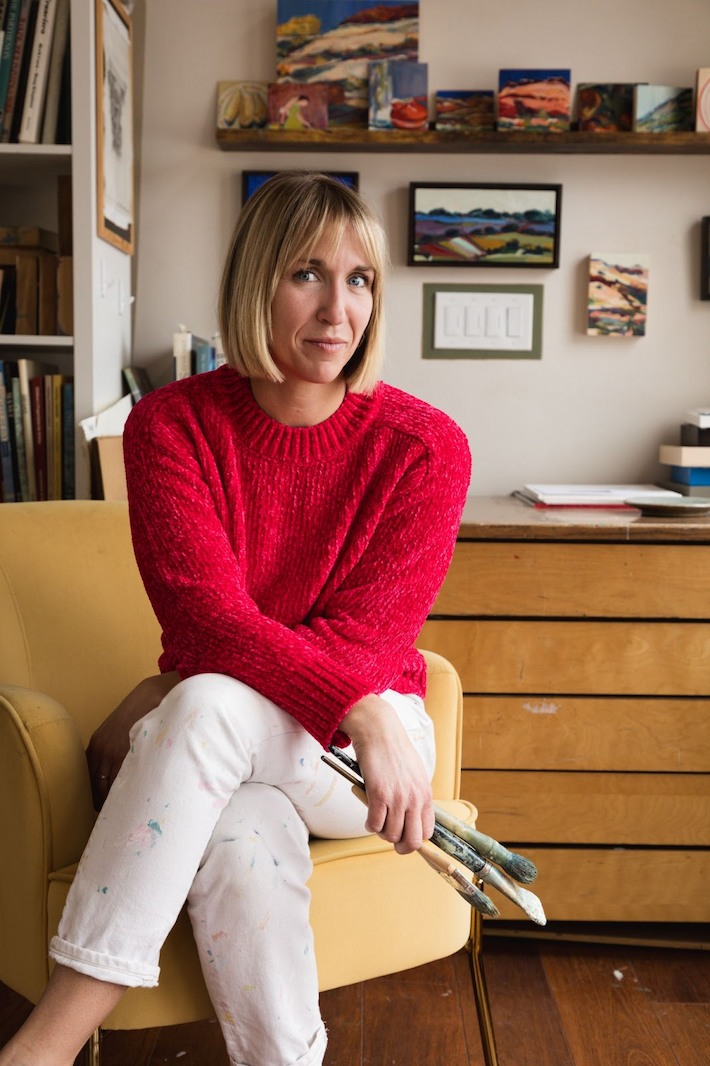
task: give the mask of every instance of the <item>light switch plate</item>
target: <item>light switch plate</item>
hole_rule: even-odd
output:
[[[542,351],[542,303],[543,287],[539,285],[482,285],[424,284],[422,358],[491,358],[508,359],[515,358],[540,359]]]

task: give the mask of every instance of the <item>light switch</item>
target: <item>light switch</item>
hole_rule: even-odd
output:
[[[532,347],[534,302],[533,294],[509,291],[499,291],[437,291],[435,295],[434,318],[434,349],[440,349],[527,351]]]

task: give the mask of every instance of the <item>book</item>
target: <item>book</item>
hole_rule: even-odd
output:
[[[682,423],[680,429],[680,444],[684,446],[710,446],[710,427],[706,428],[699,427],[692,423]]]
[[[62,87],[62,75],[65,55],[68,45],[69,17],[69,0],[58,0],[56,16],[49,61],[44,112],[42,121],[40,141],[45,144],[56,143],[60,99]]]
[[[16,423],[21,423],[27,487],[27,500],[31,502],[38,500],[35,455],[33,417],[30,380],[42,372],[42,365],[35,360],[26,358],[17,359],[18,377],[19,418],[16,419]]]
[[[38,248],[54,253],[58,252],[58,233],[38,226],[28,226],[6,225],[0,227],[0,245],[4,247]]]
[[[4,380],[0,376],[0,468],[2,484],[2,496],[3,502],[16,502],[16,493],[12,459],[12,449],[8,416],[7,391]]]
[[[17,377],[17,364],[12,361],[0,361],[0,377],[5,387],[5,402],[12,470],[12,478],[15,488],[15,500],[21,500],[20,487],[20,477],[15,424],[15,400],[13,388],[13,379]]]
[[[710,486],[696,485],[690,485],[677,481],[669,480],[662,483],[663,486],[684,496],[705,498],[710,497]]]
[[[710,486],[710,467],[677,466],[671,465],[670,472],[671,479],[680,483],[694,485],[706,485]]]
[[[659,459],[660,463],[681,467],[710,467],[710,447],[691,447],[680,445],[661,445],[659,449]]]
[[[533,506],[562,507],[624,507],[626,499],[637,496],[654,496],[660,499],[672,498],[675,494],[670,490],[649,484],[543,484],[525,484],[522,489],[517,490],[512,494]]]
[[[12,124],[19,95],[22,62],[25,51],[28,29],[33,0],[22,0],[19,16],[12,59],[10,69],[4,109],[0,118],[0,141],[7,143],[10,139]]]
[[[9,0],[5,18],[4,31],[2,38],[2,45],[0,49],[0,119],[4,118],[10,76],[21,9],[23,0]]]
[[[694,408],[687,410],[684,417],[685,421],[698,427],[703,429],[710,428],[710,404],[702,407]]]
[[[198,344],[209,344],[206,338],[197,335],[188,330],[185,326],[181,325],[173,335],[173,357],[174,379],[179,380],[190,376],[196,372],[196,354]]]
[[[30,491],[25,441],[19,378],[13,376],[11,385],[12,389],[12,399],[14,415],[14,430],[15,452],[17,464],[19,493],[17,495],[17,499],[22,502],[31,502],[32,498]]]
[[[211,341],[201,339],[196,342],[195,349],[195,373],[200,373],[207,372],[215,368],[215,349]]]
[[[29,380],[32,445],[32,455],[34,466],[34,472],[36,499],[40,501],[47,501],[48,496],[47,442],[46,431],[46,414],[44,384],[43,376],[35,375]]]
[[[154,389],[150,379],[148,372],[144,367],[130,365],[123,368],[123,376],[132,398],[134,404],[136,403],[148,393]]]
[[[62,422],[61,437],[62,466],[61,499],[73,499],[75,495],[75,436],[74,413],[74,383],[71,377],[62,379],[61,388],[61,418]]]
[[[37,144],[40,140],[42,119],[44,111],[51,49],[57,10],[58,0],[39,0],[39,5],[32,43],[29,69],[23,104],[22,115],[18,138],[19,143]]]
[[[39,7],[40,0],[31,0],[29,10],[24,43],[20,60],[15,101],[12,115],[9,119],[9,133],[7,139],[12,143],[17,143],[22,119],[23,107],[29,74],[32,45]]]

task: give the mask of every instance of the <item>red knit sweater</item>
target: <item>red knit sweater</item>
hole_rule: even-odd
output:
[[[182,677],[212,671],[240,678],[294,716],[322,745],[347,742],[337,727],[345,713],[363,695],[388,689],[424,695],[425,670],[414,643],[449,566],[470,476],[470,453],[463,433],[447,415],[400,391],[381,383],[372,396],[348,393],[336,413],[315,427],[293,428],[274,421],[255,404],[249,381],[227,366],[165,386],[143,398],[134,408],[126,426],[124,443],[132,536],[137,562],[164,636],[160,670],[177,670]]]

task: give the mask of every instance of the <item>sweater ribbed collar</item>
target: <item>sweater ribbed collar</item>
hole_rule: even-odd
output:
[[[312,427],[290,427],[277,421],[263,411],[254,398],[249,380],[225,365],[218,371],[228,394],[235,425],[244,444],[264,456],[299,463],[323,461],[337,457],[361,435],[374,420],[382,401],[382,386],[378,385],[372,396],[347,392],[341,405],[327,420]]]

